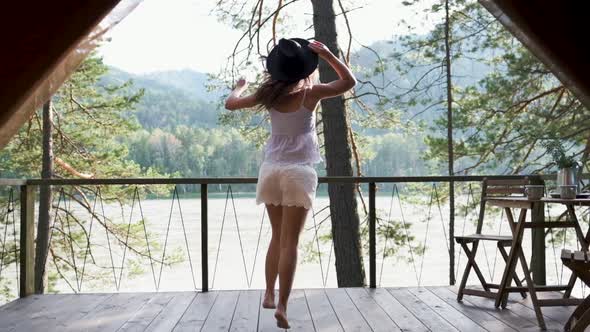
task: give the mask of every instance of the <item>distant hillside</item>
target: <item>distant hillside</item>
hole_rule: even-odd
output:
[[[134,88],[145,88],[145,94],[137,108],[136,115],[142,126],[147,129],[160,128],[173,128],[180,125],[209,128],[217,126],[218,111],[215,104],[221,94],[207,92],[205,86],[207,78],[205,74],[187,70],[151,73],[144,75],[132,74],[111,66],[109,73],[103,79],[104,83],[120,84],[132,79]]]
[[[404,93],[426,74],[432,66],[419,66],[410,69],[407,74],[402,74],[406,68],[399,68],[387,62],[402,48],[399,41],[392,40],[390,41],[378,41],[370,45],[370,49],[364,47],[351,55],[351,62],[356,68],[362,68],[362,72],[355,73],[357,77],[364,81],[370,80],[377,86],[388,86],[387,90],[379,92],[390,98]],[[489,73],[491,69],[486,63],[474,59],[463,57],[453,61],[452,67],[453,71],[453,85],[458,86],[469,86],[475,84]],[[441,109],[433,108],[426,112],[421,112],[425,109],[423,105],[414,105],[402,110],[406,118],[412,118],[417,114],[416,118],[430,123],[440,116]],[[438,84],[426,93],[431,97],[444,99],[446,94],[446,85]],[[440,75],[442,68],[428,75],[423,82],[430,82]],[[374,92],[368,84],[364,88],[359,85],[357,89],[358,95],[367,92]],[[387,64],[382,72],[372,70],[380,65],[377,55]],[[379,100],[374,96],[365,96],[364,103],[375,104]],[[485,58],[486,54],[481,53],[479,57]]]
[[[121,83],[131,79],[136,87],[145,89],[145,95],[138,107],[137,116],[143,127],[147,129],[162,128],[173,128],[179,125],[184,125],[192,127],[209,128],[217,127],[217,123],[219,112],[216,108],[223,91],[207,91],[208,78],[206,74],[186,69],[182,70],[162,71],[139,75],[126,72],[116,68],[112,68],[103,80]],[[377,64],[376,52],[383,59],[391,57],[394,52],[399,49],[399,43],[395,41],[379,41],[370,45],[372,51],[365,48],[361,49],[352,55],[352,63],[355,68],[361,68],[356,74],[359,79],[372,81],[377,86],[386,85],[390,86],[382,93],[390,98],[406,91],[402,87],[411,87],[424,73],[427,67],[418,67],[413,69],[407,74],[401,74],[399,69],[394,66],[389,66],[384,69],[385,82],[381,82],[381,73],[372,71]],[[486,75],[490,69],[487,65],[479,61],[464,58],[454,62],[453,69],[455,84],[461,86],[473,84]],[[430,124],[441,116],[442,108],[433,108],[423,113],[424,105],[413,105],[401,110],[404,118],[409,119],[418,114],[416,118]],[[391,132],[391,130],[354,128],[369,136],[379,135]],[[443,84],[428,92],[430,96],[446,93]],[[378,99],[373,96],[363,96],[364,103],[369,105],[378,103]],[[367,85],[363,87],[359,85],[357,89],[357,93],[372,92],[371,87]]]
[[[207,91],[206,85],[208,84],[208,78],[207,74],[202,73],[191,70],[175,70],[173,71],[162,71],[150,73],[141,76],[145,79],[149,79],[168,86],[174,87],[205,101],[210,102],[216,102],[221,97],[221,93],[214,91]]]

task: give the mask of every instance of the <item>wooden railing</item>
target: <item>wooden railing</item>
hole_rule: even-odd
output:
[[[256,184],[257,178],[248,178],[142,178],[82,179],[0,179],[0,186],[14,186],[20,188],[20,280],[19,295],[23,297],[34,293],[34,263],[35,195],[37,187],[48,186],[104,185],[167,185],[200,184],[201,212],[201,259],[202,291],[209,291],[208,236],[208,189],[209,185],[234,184]],[[376,254],[376,195],[378,183],[436,183],[479,182],[485,178],[492,179],[520,179],[526,176],[537,181],[550,180],[555,180],[555,176],[523,175],[494,175],[490,176],[423,176],[401,177],[319,177],[319,184],[340,184],[345,183],[368,184],[369,190],[369,208],[368,219],[369,241],[369,286],[373,288],[377,287]],[[533,276],[537,282],[541,284],[545,278],[544,243],[544,236],[533,234],[533,252],[544,251],[539,256],[540,260],[533,267]],[[449,278],[451,286],[455,282],[454,215],[449,215]],[[586,174],[582,178],[589,178]]]

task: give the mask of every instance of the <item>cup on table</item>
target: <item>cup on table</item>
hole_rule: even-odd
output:
[[[533,200],[540,199],[544,196],[544,186],[542,185],[526,185],[525,188],[525,194],[528,198]]]
[[[559,190],[560,196],[563,199],[574,199],[576,198],[577,190],[577,186],[575,185],[561,185],[563,186],[559,186]]]

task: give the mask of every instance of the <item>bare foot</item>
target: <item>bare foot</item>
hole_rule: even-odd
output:
[[[274,300],[274,292],[270,293],[265,293],[264,299],[262,305],[263,308],[270,309],[274,309],[276,308]]]
[[[289,323],[288,322],[285,310],[280,305],[275,312],[274,316],[277,321],[277,327],[285,329],[289,329],[290,327]]]

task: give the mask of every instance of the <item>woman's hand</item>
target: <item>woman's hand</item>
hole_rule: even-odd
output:
[[[325,58],[331,56],[329,55],[333,55],[329,48],[322,43],[318,41],[312,41],[308,46],[313,52],[317,53],[319,57]]]
[[[311,94],[319,100],[326,98],[329,98],[341,95],[355,86],[356,80],[350,68],[333,54],[323,43],[316,41],[312,41],[308,46],[312,51],[317,53],[319,57],[326,61],[336,72],[339,77],[339,79],[333,81],[325,84],[314,84],[311,90]]]
[[[253,107],[257,105],[256,95],[254,94],[245,97],[241,97],[241,94],[248,88],[248,84],[244,78],[240,78],[236,83],[235,87],[230,93],[225,103],[225,108],[229,110],[233,110],[245,108],[249,108]]]
[[[237,82],[235,88],[234,86],[234,90],[245,90],[247,88],[248,84],[244,78],[240,78]]]

